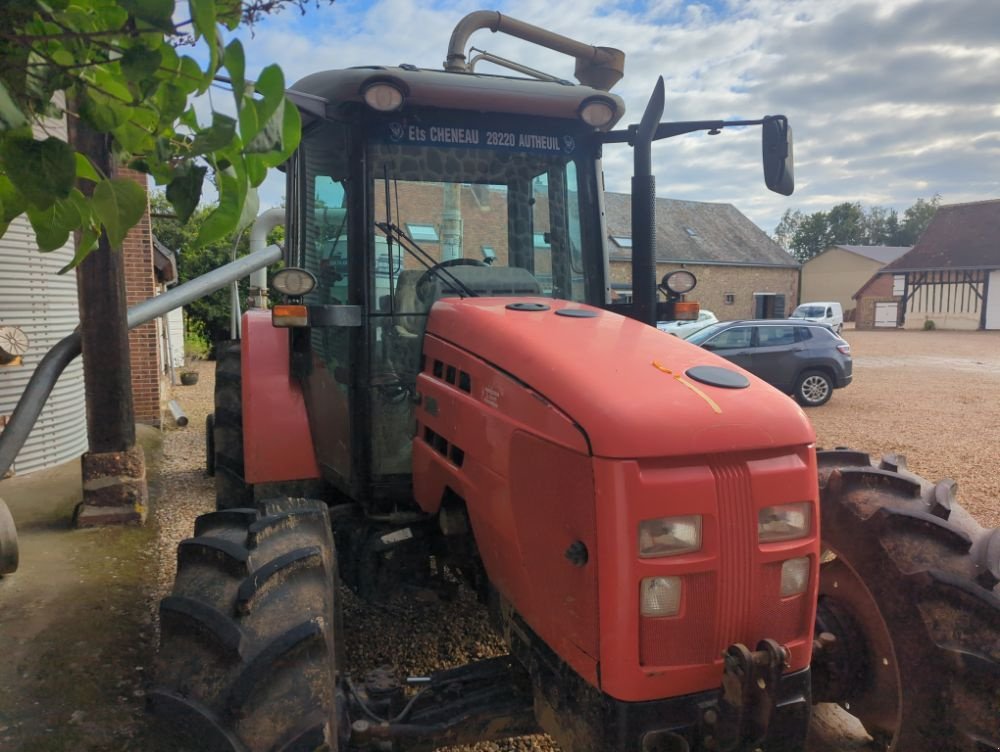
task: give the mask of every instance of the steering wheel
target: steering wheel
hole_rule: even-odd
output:
[[[489,267],[490,265],[478,259],[472,258],[453,258],[435,264],[429,268],[420,276],[415,284],[416,294],[419,300],[424,303],[427,303],[427,289],[437,270],[443,268],[459,266]]]

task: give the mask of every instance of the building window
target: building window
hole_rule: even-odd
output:
[[[735,303],[735,294],[731,293],[726,293],[724,297],[724,301],[726,305],[731,305]]]
[[[416,241],[424,241],[437,242],[439,238],[435,225],[406,223],[407,230],[411,238]]]
[[[621,248],[632,248],[632,237],[616,236],[611,236],[611,238],[616,245]]]

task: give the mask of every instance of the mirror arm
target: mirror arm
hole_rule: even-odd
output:
[[[778,115],[754,120],[729,121],[715,120],[670,122],[660,123],[652,135],[652,140],[660,140],[702,130],[713,131],[717,132],[726,127],[762,125],[769,119],[785,117]],[[626,129],[610,131],[602,134],[601,139],[602,143],[626,143],[635,146],[639,125],[633,124]]]

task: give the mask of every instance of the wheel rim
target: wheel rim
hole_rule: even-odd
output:
[[[817,375],[813,375],[805,378],[801,384],[800,391],[804,399],[811,403],[821,402],[826,399],[830,391],[830,387],[827,381],[824,377]]]
[[[856,650],[867,650],[867,657],[847,696],[838,699],[838,704],[861,721],[868,733],[887,750],[893,750],[901,723],[902,683],[892,638],[874,597],[859,574],[832,549],[827,549],[823,559],[830,559],[821,566],[819,596],[830,599],[850,614],[863,636],[865,646],[854,646]]]

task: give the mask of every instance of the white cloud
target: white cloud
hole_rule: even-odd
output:
[[[817,211],[847,200],[902,208],[939,192],[947,203],[1000,197],[1000,77],[995,73],[1000,54],[995,31],[1000,25],[1000,4],[978,0],[656,0],[610,3],[599,0],[506,0],[498,8],[505,13],[587,43],[619,47],[627,53],[626,77],[615,89],[628,103],[626,123],[638,120],[658,74],[667,84],[666,119],[753,118],[781,112],[790,118],[795,135],[797,193],[788,199],[766,192],[760,172],[759,133],[756,129],[727,130],[717,137],[694,133],[653,145],[659,196],[732,203],[769,231],[786,208]],[[304,16],[289,12],[264,21],[246,42],[249,76],[269,62],[280,63],[290,83],[314,71],[355,65],[412,63],[429,69],[441,66],[454,23],[478,5],[464,1],[375,0],[364,5],[340,0],[331,7],[310,8]],[[472,36],[471,44],[570,79],[573,61],[556,53],[483,30]],[[632,152],[623,147],[608,147],[604,165],[609,189],[628,191]],[[282,180],[269,178],[262,193],[263,206],[280,202]]]

